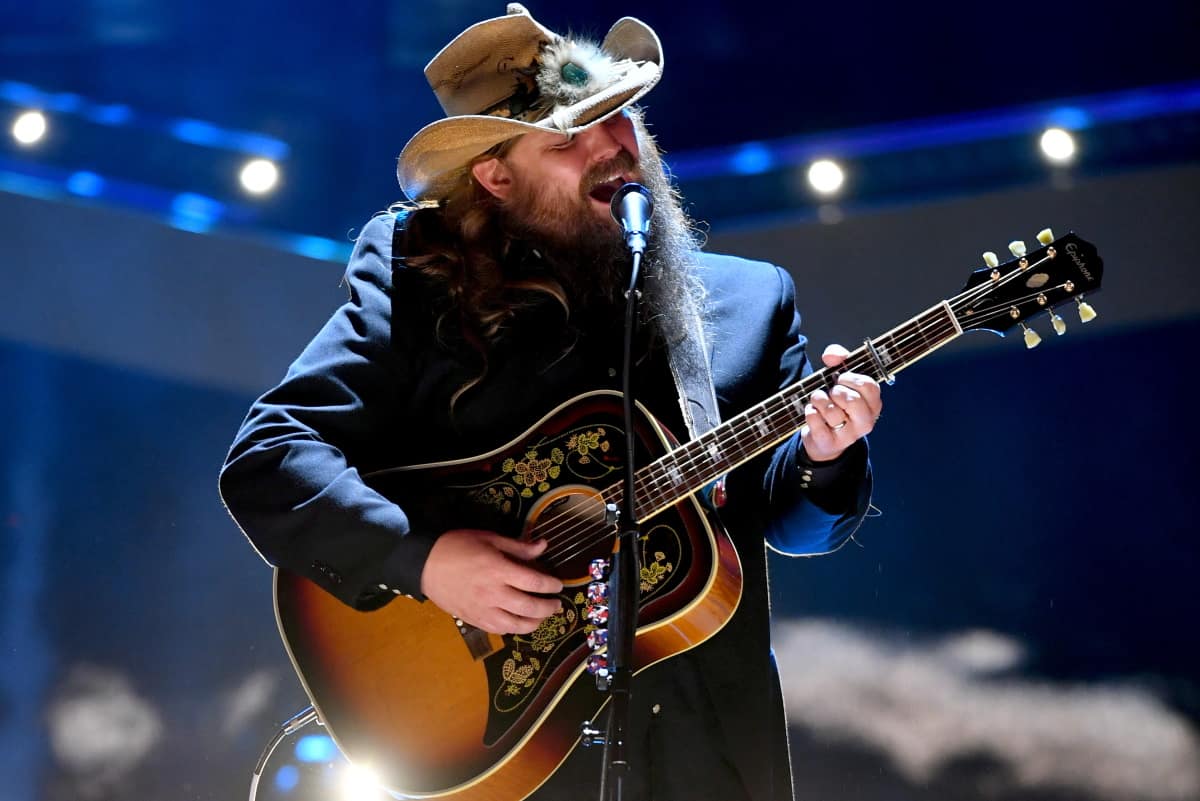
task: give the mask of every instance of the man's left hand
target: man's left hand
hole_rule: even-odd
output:
[[[839,457],[847,448],[872,430],[883,409],[879,384],[869,376],[852,372],[842,374],[830,392],[819,390],[814,391],[805,410],[805,424],[801,431],[802,441],[806,455],[813,462],[830,461]],[[845,361],[850,353],[846,348],[836,344],[828,346],[822,355],[822,362],[828,367],[835,367]]]

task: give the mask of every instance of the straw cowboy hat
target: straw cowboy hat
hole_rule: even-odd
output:
[[[404,193],[414,201],[437,201],[445,196],[470,160],[501,142],[531,131],[558,131],[570,136],[613,116],[645,95],[660,80],[663,62],[660,41],[651,28],[630,16],[618,20],[600,44],[560,36],[536,22],[521,4],[510,3],[505,16],[482,21],[466,29],[440,51],[425,68],[425,75],[447,116],[422,128],[408,142],[398,159],[397,176]]]

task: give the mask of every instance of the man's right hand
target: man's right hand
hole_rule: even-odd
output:
[[[438,538],[430,551],[421,577],[421,592],[440,608],[466,623],[492,633],[531,633],[547,617],[561,610],[561,601],[556,598],[543,598],[538,595],[562,592],[562,581],[524,563],[533,560],[545,550],[547,541],[522,542],[483,530],[457,529],[447,531]]]

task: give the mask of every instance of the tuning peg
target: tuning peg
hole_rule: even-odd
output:
[[[1075,298],[1078,305],[1079,316],[1082,323],[1086,323],[1095,319],[1097,314],[1091,305],[1084,301],[1082,296]]]
[[[1052,327],[1056,334],[1060,336],[1066,333],[1067,327],[1063,318],[1052,310],[1049,310],[1049,314]]]
[[[1009,243],[1008,247],[1011,253],[1016,257],[1021,258],[1025,256],[1027,252],[1026,247],[1024,242],[1020,240],[1015,240]]]
[[[982,256],[984,263],[987,267],[994,268],[999,265],[999,261],[995,253],[990,251],[982,253]]]
[[[1036,237],[1040,244],[1045,245],[1050,245],[1054,240],[1054,236],[1050,228],[1046,228],[1039,232]]]
[[[1031,349],[1040,344],[1042,340],[1039,334],[1022,322],[1021,326],[1024,332],[1024,339],[1027,349]]]

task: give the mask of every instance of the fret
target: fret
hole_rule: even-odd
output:
[[[798,404],[787,400],[781,395],[770,400],[777,405],[777,409],[772,413],[781,423],[780,428],[793,429],[798,428],[804,419],[802,403]]]
[[[925,335],[925,327],[919,319],[915,327],[917,335],[921,337],[922,343],[926,346],[923,350],[928,350],[928,341]]]
[[[961,331],[950,309],[944,304],[939,304],[872,341],[877,350],[884,349],[887,354],[885,365],[891,373],[898,372],[958,336]]]
[[[674,459],[664,458],[652,464],[653,470],[648,471],[652,489],[646,489],[638,481],[638,498],[645,498],[649,501],[659,502],[663,499],[672,497],[676,490],[676,484],[671,480],[670,472]],[[638,471],[636,478],[640,477],[643,471]],[[668,454],[669,458],[675,454]]]
[[[678,466],[673,466],[668,469],[667,479],[671,482],[673,486],[679,486],[683,484],[683,476]]]
[[[886,381],[891,384],[894,380],[891,365],[894,361],[892,353],[895,346],[895,337],[886,335],[876,340],[868,340],[864,348],[871,352],[871,357],[863,369],[878,381]]]
[[[770,436],[771,432],[768,422],[760,414],[753,417],[755,428],[761,437],[766,438]]]
[[[635,478],[639,499],[636,512],[641,520],[689,495],[799,430],[804,425],[804,410],[815,390],[829,385],[836,374],[848,371],[860,372],[878,380],[885,380],[958,336],[962,331],[948,304],[942,303],[870,341],[878,360],[865,345],[855,350],[839,368],[817,370],[763,402],[745,411],[638,471]],[[611,489],[603,494],[616,503],[621,494]]]

